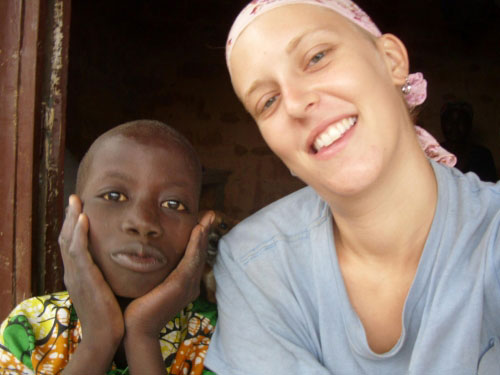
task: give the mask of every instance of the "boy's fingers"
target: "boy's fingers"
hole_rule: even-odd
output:
[[[170,299],[173,301],[182,301],[183,307],[185,302],[190,302],[199,295],[201,277],[205,266],[207,251],[207,235],[209,230],[198,223],[193,229],[184,255],[180,262],[163,283],[164,287],[160,289],[164,299]]]
[[[77,218],[71,238],[68,242],[65,247],[61,252],[65,266],[67,267],[71,264],[79,264],[83,259],[84,263],[88,257],[88,234],[88,217],[82,213],[77,216]]]
[[[78,215],[80,214],[81,210],[81,203],[79,198],[75,195],[71,195],[69,199],[69,204],[66,210],[66,216],[64,220],[62,228],[59,236],[58,241],[62,251],[67,250],[70,245],[73,236],[73,232],[78,219]]]
[[[71,242],[66,250],[62,252],[62,256],[65,270],[64,277],[65,284],[70,291],[75,287],[75,283],[79,283],[83,282],[89,285],[93,285],[96,280],[92,270],[94,266],[94,263],[88,249],[88,230],[89,226],[88,217],[82,212],[79,216],[75,225],[74,232]]]
[[[196,272],[197,270],[202,269],[206,259],[207,249],[207,244],[209,228],[204,226],[200,223],[194,227],[189,240],[186,250],[185,254],[181,262],[183,266],[188,267],[192,272]]]
[[[88,244],[88,219],[86,215],[81,212],[78,216],[76,224],[74,229],[73,236],[71,243],[69,247],[69,252],[72,256],[76,256],[84,252],[81,250],[87,250]]]
[[[166,299],[172,298],[172,293],[181,293],[183,301],[193,300],[199,293],[200,280],[205,266],[207,252],[208,234],[211,226],[215,218],[215,214],[211,211],[208,211],[193,229],[186,248],[185,254],[178,265],[163,283],[164,287],[159,289]],[[176,285],[180,287],[177,291]],[[178,280],[175,282],[171,281]]]
[[[202,260],[204,263],[207,248],[207,244],[208,234],[215,218],[215,215],[213,211],[207,211],[202,218],[199,223],[193,228],[185,253],[184,258],[189,259],[196,259],[201,256],[204,259],[199,259],[200,263]]]
[[[211,228],[215,219],[215,213],[212,211],[207,211],[199,222],[199,224],[203,226],[205,228]]]
[[[165,313],[164,301],[169,301],[168,306],[172,307],[176,306],[175,312],[171,311],[174,315],[177,311],[177,307],[182,308],[180,305],[184,306],[189,302],[195,299],[200,294],[200,282],[205,265],[207,253],[207,249],[208,235],[215,216],[213,212],[208,212],[193,229],[183,257],[178,265],[159,287],[154,289],[157,297],[155,299],[162,302],[162,311]]]

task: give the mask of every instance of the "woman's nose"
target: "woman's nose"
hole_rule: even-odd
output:
[[[159,210],[152,204],[144,202],[137,202],[127,207],[122,226],[123,230],[127,233],[133,235],[137,235],[145,238],[148,237],[159,237],[163,232],[159,216]]]
[[[319,101],[319,96],[317,92],[304,86],[300,86],[295,84],[291,84],[291,85],[283,89],[282,90],[282,99],[286,110],[288,114],[292,117],[298,118],[302,118],[308,114],[310,110],[314,108],[315,104]]]

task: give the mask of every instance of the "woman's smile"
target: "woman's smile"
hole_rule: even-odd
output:
[[[351,116],[334,123],[329,126],[316,137],[311,148],[315,154],[330,146],[340,138],[350,129],[356,124],[357,120],[357,116]]]

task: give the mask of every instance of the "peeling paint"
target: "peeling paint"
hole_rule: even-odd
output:
[[[67,45],[65,40],[67,28],[64,22],[66,17],[64,6],[70,2],[67,0],[52,0],[50,26],[48,27],[50,44],[47,48],[47,64],[50,68],[44,83],[44,97],[42,101],[43,115],[42,159],[39,172],[39,183],[41,199],[39,209],[41,221],[38,226],[39,240],[39,255],[36,261],[37,265],[36,287],[38,295],[43,291],[56,289],[62,287],[62,279],[59,249],[57,243],[57,238],[61,222],[61,218],[59,214],[59,198],[62,193],[61,181],[62,177],[62,161],[64,145],[64,112],[65,78]]]
[[[55,23],[53,33],[53,48],[52,52],[50,87],[51,94],[57,97],[61,96],[60,86],[60,82],[61,72],[63,68],[63,40],[64,36],[62,31],[63,27],[63,4],[62,0],[55,1],[54,10],[54,21]]]
[[[11,265],[11,263],[12,259],[10,257],[6,256],[0,255],[0,265],[1,263],[4,267],[4,269],[10,269]]]

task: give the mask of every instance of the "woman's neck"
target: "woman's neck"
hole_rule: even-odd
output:
[[[387,172],[377,183],[368,190],[354,197],[332,198],[329,202],[334,219],[335,240],[338,252],[359,258],[378,261],[404,264],[412,260],[418,262],[430,229],[437,201],[437,184],[432,166],[421,152],[414,153],[414,157],[406,155],[405,159],[394,160]]]

